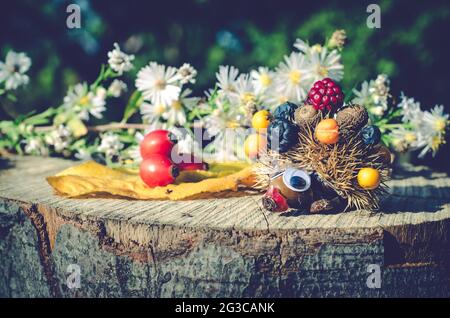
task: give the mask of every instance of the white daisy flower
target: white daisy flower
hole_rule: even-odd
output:
[[[113,70],[120,75],[121,75],[125,72],[127,72],[133,68],[133,66],[132,62],[135,58],[134,55],[129,55],[120,50],[118,43],[114,43],[114,48],[112,51],[108,52],[108,62],[112,70]]]
[[[25,74],[29,69],[31,65],[31,59],[24,53],[18,53],[13,51],[9,51],[6,56],[5,62],[0,62],[0,83],[4,82],[5,88],[7,90],[13,90],[17,89],[20,85],[26,85],[29,81],[29,77]]]
[[[298,38],[294,44],[294,47],[298,49],[298,50],[304,54],[309,54],[311,52],[311,48],[308,43],[299,38]]]
[[[127,91],[127,87],[126,83],[121,80],[115,78],[108,88],[108,94],[112,96],[117,98],[121,96],[123,93]]]
[[[422,119],[423,113],[420,106],[420,102],[416,102],[413,98],[409,98],[405,96],[403,92],[401,94],[401,102],[397,105],[402,109],[402,113],[403,117],[402,120],[404,122],[411,122],[415,124],[419,123]]]
[[[278,91],[276,86],[267,90],[265,93],[261,98],[262,104],[267,105],[270,111],[274,111],[277,107],[278,106],[288,101],[294,101],[295,97],[293,96],[289,96],[285,95],[281,92]]]
[[[70,130],[68,128],[63,125],[59,125],[57,128],[45,136],[45,142],[49,145],[53,146],[55,152],[60,153],[69,147],[69,146],[72,141],[72,134]]]
[[[135,162],[139,163],[143,160],[142,159],[140,151],[140,144],[144,138],[146,133],[147,134],[150,130],[148,128],[144,133],[140,131],[136,131],[135,136],[134,135],[137,145],[132,146],[128,148],[127,152],[129,157]]]
[[[214,136],[217,138],[228,128],[234,129],[240,127],[240,123],[243,118],[236,114],[236,112],[231,111],[227,111],[219,108],[214,110],[211,114],[204,117],[205,128],[210,136]]]
[[[41,156],[47,156],[49,152],[47,147],[44,144],[41,138],[37,137],[32,137],[24,141],[25,145],[24,150],[26,154],[36,155]]]
[[[240,74],[236,81],[235,88],[235,92],[231,93],[230,97],[232,102],[240,106],[246,105],[249,102],[254,102],[256,98],[255,91],[252,81],[249,74]]]
[[[92,160],[92,156],[91,152],[86,149],[80,148],[82,149],[77,149],[76,153],[74,154],[75,158],[81,161],[85,161]]]
[[[232,66],[220,66],[219,68],[219,72],[216,73],[217,83],[218,88],[219,86],[219,92],[221,92],[226,96],[228,96],[236,92],[236,84],[239,72],[240,71],[236,68]]]
[[[143,102],[140,106],[140,112],[142,116],[142,119],[144,123],[152,125],[158,122],[162,119],[163,115],[166,111],[168,107],[164,104],[161,103],[157,104],[152,104],[147,102]]]
[[[363,105],[367,108],[368,112],[378,117],[382,117],[389,107],[388,103],[388,99],[390,96],[389,92],[390,90],[388,77],[384,74],[380,74],[375,81],[373,79],[369,82],[366,81],[361,84],[361,90],[352,89],[354,94],[355,94],[355,98],[351,102],[358,104]]]
[[[345,44],[347,38],[345,30],[338,30],[334,31],[328,43],[329,48],[336,48],[340,50],[342,50]]]
[[[98,148],[98,151],[104,153],[107,158],[111,158],[118,155],[120,151],[124,147],[123,143],[120,142],[119,137],[119,136],[111,132],[108,132],[101,135],[101,142]]]
[[[181,89],[176,83],[177,79],[176,73],[178,69],[171,67],[165,67],[164,65],[160,65],[155,62],[151,62],[140,70],[137,75],[136,84],[137,89],[142,92],[144,98],[154,104],[159,104],[170,105],[173,101],[178,99]]]
[[[429,133],[425,135],[423,135],[423,142],[417,147],[419,148],[423,147],[418,156],[420,158],[424,157],[428,152],[431,152],[433,156],[435,156],[440,147],[445,143],[445,140],[444,135],[438,134]]]
[[[99,119],[103,117],[102,113],[106,110],[105,103],[105,97],[106,95],[104,89],[101,88],[97,89],[96,93],[90,92],[86,83],[79,83],[74,86],[70,87],[67,94],[64,98],[64,108],[69,111],[73,111],[77,113],[81,119],[85,120],[89,120],[89,114]]]
[[[439,106],[435,106],[431,111],[424,111],[422,119],[418,128],[420,132],[423,137],[424,142],[419,146],[423,147],[422,151],[420,152],[419,157],[423,157],[427,152],[431,151],[434,157],[441,145],[445,143],[445,135],[448,122],[449,115],[444,113],[444,109],[443,104]]]
[[[250,74],[255,91],[258,94],[264,93],[273,83],[275,74],[267,67],[260,67],[256,70],[251,70]]]
[[[193,97],[188,96],[193,92],[189,89],[185,89],[180,95],[178,100],[173,101],[169,106],[167,106],[165,111],[162,116],[166,120],[170,126],[179,125],[184,126],[187,121],[185,109],[191,109],[197,105],[199,98]]]
[[[440,134],[444,134],[446,130],[448,124],[449,118],[449,114],[444,114],[444,106],[442,105],[436,105],[430,112],[425,110],[423,118],[423,123],[429,127],[435,133]]]
[[[407,129],[403,127],[399,127],[392,130],[389,134],[391,138],[391,142],[394,149],[400,152],[408,151],[406,150],[410,149],[416,149],[421,144],[422,136],[418,134],[418,132],[414,130]]]
[[[189,83],[194,84],[196,81],[197,70],[188,63],[184,63],[178,70],[177,73],[177,77],[179,80],[181,84],[185,84]]]
[[[361,88],[362,89],[358,90],[355,88],[353,89],[353,93],[355,96],[352,101],[352,103],[361,105],[368,106],[369,103],[371,103],[371,94],[369,84],[366,80],[361,84]]]
[[[306,96],[306,91],[312,83],[311,74],[310,69],[304,55],[300,53],[292,52],[289,56],[285,56],[283,63],[282,61],[276,70],[275,90],[282,96],[286,96],[293,102],[302,102]]]
[[[340,81],[343,77],[343,66],[340,60],[341,56],[338,51],[334,50],[328,53],[327,48],[323,48],[319,51],[313,51],[310,55],[310,69],[312,76],[313,81],[321,80],[322,79],[328,77],[336,81]]]
[[[375,81],[371,81],[370,90],[374,104],[378,107],[381,107],[383,110],[383,114],[388,108],[388,99],[390,96],[389,92],[390,90],[390,81],[386,74],[379,74],[376,79]]]
[[[324,50],[323,49],[322,45],[318,44],[311,46],[306,42],[301,39],[296,39],[294,46],[296,48],[302,53],[307,56],[308,56],[314,53],[320,53]]]

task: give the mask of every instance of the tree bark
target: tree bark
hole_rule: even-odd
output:
[[[90,199],[68,199],[55,195],[44,178],[70,166],[75,162],[54,158],[10,157],[0,175],[0,297],[42,297],[53,296],[76,297],[360,297],[450,297],[450,179],[444,174],[434,173],[421,167],[400,171],[390,183],[391,193],[383,202],[381,212],[355,211],[333,215],[316,215],[267,213],[261,209],[260,196],[254,196],[207,200],[177,201],[138,201],[100,198]],[[79,269],[79,287],[75,281]]]

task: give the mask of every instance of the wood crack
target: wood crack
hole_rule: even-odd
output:
[[[42,214],[38,210],[35,204],[28,205],[22,203],[21,208],[28,217],[36,230],[38,241],[38,252],[40,261],[46,278],[48,283],[50,292],[53,297],[62,297],[61,291],[59,287],[58,281],[56,276],[55,267],[51,257],[51,247],[49,237],[45,220]]]

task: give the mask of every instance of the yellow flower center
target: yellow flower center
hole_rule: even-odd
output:
[[[164,90],[166,86],[166,82],[163,80],[157,80],[155,83],[156,88],[160,90]]]
[[[162,104],[155,105],[155,110],[154,108],[155,113],[160,115],[164,113],[165,109],[165,108],[164,104],[160,103]]]
[[[316,70],[317,74],[318,74],[322,77],[327,77],[329,72],[327,67],[321,65],[317,65]]]
[[[280,104],[284,103],[288,101],[288,98],[285,96],[282,95],[278,97],[279,102]]]
[[[241,100],[243,104],[247,104],[249,102],[253,102],[255,99],[255,95],[249,92],[244,92],[241,97]]]
[[[180,101],[176,100],[177,101],[173,101],[171,105],[172,108],[176,110],[180,110],[182,107],[182,105]]]
[[[272,82],[272,81],[271,77],[267,74],[261,74],[260,79],[259,79],[262,86],[264,87],[268,87]]]
[[[445,129],[447,124],[445,119],[441,118],[435,121],[435,128],[438,132],[446,130]]]
[[[236,88],[232,85],[230,84],[226,86],[224,90],[230,92],[235,92],[236,90]]]
[[[406,133],[404,138],[406,139],[404,140],[410,144],[416,141],[417,138],[415,134],[413,133]]]
[[[87,96],[82,96],[84,97],[80,98],[79,103],[81,106],[86,106],[89,102],[90,100],[88,96],[86,95]]]
[[[294,85],[298,85],[300,83],[301,77],[301,72],[297,70],[294,70],[290,72],[288,76],[289,76],[289,79]]]
[[[226,125],[228,129],[229,128],[236,128],[240,127],[238,122],[235,120],[231,120],[229,121],[228,121]]]
[[[319,53],[322,51],[322,46],[320,44],[316,44],[312,46],[311,49],[316,52]]]
[[[431,147],[434,152],[436,152],[439,148],[441,144],[445,143],[445,141],[439,136],[434,136],[432,139]]]

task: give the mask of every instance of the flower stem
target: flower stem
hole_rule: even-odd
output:
[[[91,126],[87,126],[88,131],[89,131],[101,132],[110,130],[129,129],[147,129],[149,126],[145,124],[119,123],[110,123],[110,124]],[[54,126],[41,126],[33,128],[37,132],[43,132],[50,131],[54,129]]]

